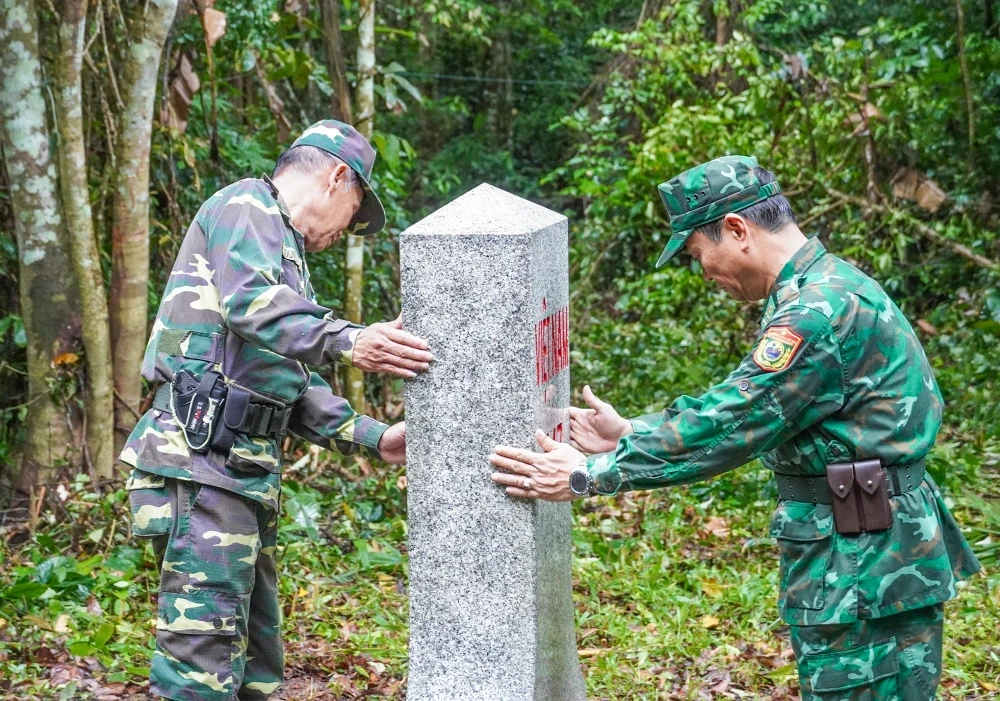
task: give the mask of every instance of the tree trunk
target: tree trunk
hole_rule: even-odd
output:
[[[358,112],[356,127],[363,136],[370,140],[373,134],[375,109],[374,92],[375,58],[375,0],[359,0],[358,48],[357,52],[358,78],[355,100]],[[354,323],[362,323],[363,272],[364,268],[364,238],[348,234],[345,274],[345,316]],[[347,399],[357,412],[364,413],[364,385],[363,374],[358,368],[346,368]]]
[[[322,19],[324,50],[327,70],[334,87],[334,93],[331,99],[331,107],[334,117],[349,124],[354,122],[349,85],[346,76],[346,64],[343,40],[340,29],[340,0],[320,0],[320,8]]]
[[[960,65],[963,82],[967,114],[968,150],[967,164],[970,174],[975,168],[975,120],[973,95],[968,65],[966,55],[965,39],[964,16],[962,5],[962,0],[955,0],[955,4],[957,16],[957,40],[959,51]]]
[[[118,399],[116,406],[116,452],[120,449],[135,423],[141,397],[140,367],[147,337],[149,260],[149,183],[150,145],[154,104],[160,62],[166,37],[177,9],[177,0],[153,0],[147,4],[137,6],[128,26],[129,45],[121,72],[125,107],[120,117],[116,147],[117,181],[112,204],[112,265],[109,307],[114,381]]]
[[[716,19],[716,33],[715,37],[716,45],[720,47],[724,46],[729,43],[732,37],[734,14],[735,16],[735,3],[730,0],[716,0],[714,7]]]
[[[49,384],[56,381],[58,372],[52,359],[75,348],[79,326],[75,301],[78,297],[70,269],[58,199],[58,191],[49,146],[49,133],[43,96],[37,27],[37,13],[34,0],[0,0],[0,140],[7,172],[11,180],[10,191],[18,249],[20,305],[27,337],[28,403],[22,469],[16,483],[19,491],[28,492],[33,485],[49,481],[56,466],[72,460],[72,436],[65,409],[50,399]]]
[[[63,215],[68,234],[73,267],[78,287],[83,321],[83,335],[87,372],[85,456],[98,477],[110,477],[113,469],[114,425],[114,410],[108,311],[100,259],[95,239],[89,195],[84,138],[81,75],[87,0],[63,0],[57,9],[60,16],[58,31],[59,49],[54,62],[55,95],[55,117],[59,134],[58,161],[59,188]]]
[[[489,108],[487,114],[487,119],[490,130],[495,136],[497,145],[510,153],[513,148],[513,88],[510,31],[506,26],[500,26],[498,32],[493,36],[488,55],[489,65],[486,72],[493,82],[490,88]],[[507,15],[512,9],[507,1],[498,4],[497,9],[501,16]]]

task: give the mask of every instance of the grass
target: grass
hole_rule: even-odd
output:
[[[777,552],[766,534],[775,493],[767,471],[745,468],[713,482],[684,488],[595,499],[575,505],[574,597],[578,645],[591,699],[797,698],[795,665],[789,650],[787,627],[776,617]],[[365,464],[352,464],[287,481],[278,550],[289,682],[285,698],[400,698],[405,687],[407,634],[405,484],[403,471],[374,473]],[[51,512],[28,541],[8,525],[0,543],[0,693],[24,699],[143,698],[143,679],[151,655],[156,577],[150,554],[128,540],[123,490],[98,496],[82,481],[65,488],[64,513]],[[993,572],[968,581],[947,608],[946,651],[942,699],[979,699],[997,696],[1000,661],[995,635],[1000,623],[1000,576]],[[988,550],[988,530],[999,530],[960,496],[955,515]],[[1000,480],[992,467],[978,476],[974,492],[996,496]]]

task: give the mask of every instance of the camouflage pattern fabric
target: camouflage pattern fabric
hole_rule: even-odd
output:
[[[813,626],[791,626],[791,643],[799,666],[801,695],[804,701],[933,701],[942,670],[943,626],[943,604],[931,606],[872,620],[861,620],[848,624]]]
[[[736,468],[758,457],[775,473],[823,476],[827,464],[881,458],[885,465],[905,465],[924,458],[933,445],[941,423],[943,401],[923,349],[908,322],[876,282],[826,250],[817,239],[806,242],[781,271],[765,303],[761,334],[752,352],[730,376],[698,398],[682,396],[661,413],[631,419],[635,433],[623,438],[613,453],[590,456],[587,463],[599,493],[693,483]],[[956,597],[955,583],[981,569],[979,564],[930,477],[910,492],[890,499],[894,523],[889,531],[848,536],[835,533],[830,505],[780,501],[770,529],[781,550],[780,614],[792,625],[844,624],[926,607]]]
[[[358,211],[349,224],[347,233],[357,235],[369,235],[377,233],[384,228],[386,219],[383,205],[370,185],[371,175],[376,153],[366,139],[353,127],[345,123],[334,120],[323,120],[311,126],[292,144],[291,148],[306,145],[322,149],[341,159],[359,175],[364,190],[362,202]]]
[[[134,535],[152,541],[161,577],[156,626],[156,647],[151,668],[151,694],[181,701],[262,701],[276,691],[283,678],[283,655],[280,631],[281,613],[277,597],[275,555],[278,512],[258,502],[223,489],[134,470],[127,484],[130,496]]]
[[[765,185],[760,184],[754,172],[758,164],[756,157],[736,156],[725,156],[693,168],[658,186],[658,190],[669,217],[672,234],[656,265],[661,267],[679,252],[695,229],[718,219],[729,213],[736,213],[781,192],[778,182],[772,182]]]
[[[351,362],[354,342],[362,327],[335,318],[330,310],[316,303],[306,263],[303,236],[291,226],[287,208],[268,179],[244,179],[217,192],[202,206],[183,241],[163,296],[143,361],[142,374],[149,382],[166,383],[182,368],[198,376],[213,368],[229,381],[293,406],[289,430],[313,442],[346,454],[377,455],[377,446],[386,425],[357,413],[307,366]],[[169,411],[151,409],[137,423],[119,459],[148,473],[220,487],[258,501],[272,509],[278,509],[280,453],[275,440],[238,435],[230,454],[191,452]]]

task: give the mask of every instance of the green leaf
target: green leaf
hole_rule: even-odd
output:
[[[82,657],[95,654],[99,649],[92,644],[85,641],[79,641],[69,645],[69,651],[74,655]]]
[[[37,598],[49,588],[45,584],[34,582],[24,582],[11,587],[4,592],[4,598],[12,599],[22,597],[29,600]]]
[[[395,73],[387,74],[387,76],[397,83],[419,103],[423,104],[423,97],[419,90],[403,76]]]
[[[103,648],[115,631],[115,627],[112,623],[108,622],[103,624],[95,635],[93,641],[94,645],[98,648]]]
[[[316,493],[311,492],[297,492],[285,501],[285,507],[295,524],[305,531],[310,540],[317,542],[321,539],[317,522],[321,513],[321,508]]]

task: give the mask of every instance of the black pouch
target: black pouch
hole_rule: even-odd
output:
[[[251,397],[248,391],[236,385],[229,387],[221,419],[215,429],[211,444],[213,449],[227,455],[235,443],[236,436],[246,419],[249,410]]]
[[[855,472],[853,463],[829,464],[826,469],[827,479],[832,495],[832,507],[836,531],[840,534],[855,535],[861,533],[863,528],[859,506],[855,493]]]
[[[877,532],[889,529],[892,524],[892,517],[885,472],[881,465],[881,460],[876,459],[854,463],[854,470],[855,480],[857,487],[856,494],[860,509],[863,529],[867,532]]]

